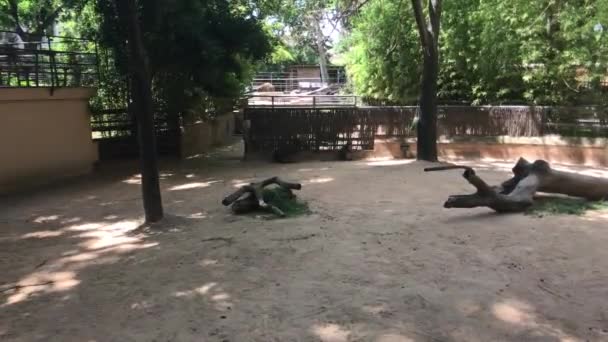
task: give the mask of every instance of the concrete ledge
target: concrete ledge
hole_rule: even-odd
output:
[[[96,91],[96,88],[86,88],[82,87],[64,88],[37,87],[39,88],[0,88],[0,102],[29,101],[42,101],[65,100],[69,100],[88,99],[94,95]]]
[[[441,137],[438,139],[438,143],[446,144],[457,143],[473,143],[496,144],[502,145],[503,144],[529,145],[558,146],[586,147],[599,148],[604,148],[608,147],[608,138],[566,137],[556,135],[547,135],[540,137],[515,137],[505,136],[483,137],[470,137],[472,136],[446,138],[448,137]],[[411,142],[415,142],[415,139],[410,139]]]
[[[522,143],[517,144],[511,143],[487,143],[482,141],[478,142],[446,142],[441,140],[438,144],[438,153],[440,158],[449,159],[456,159],[479,160],[484,159],[516,161],[520,156],[530,160],[543,159],[551,163],[592,166],[597,167],[608,167],[608,149],[602,145],[587,145],[583,144],[579,145],[540,144]],[[410,147],[408,155],[395,156],[396,158],[403,157],[415,157],[416,147],[416,142],[410,142]]]
[[[608,152],[606,148],[598,147],[570,146],[542,145],[516,144],[495,144],[489,145],[477,143],[455,143],[451,144],[439,144],[439,155],[444,158],[457,159],[483,159],[506,160],[517,160],[520,156],[529,160],[542,159],[552,163],[593,166],[598,167],[608,167]]]

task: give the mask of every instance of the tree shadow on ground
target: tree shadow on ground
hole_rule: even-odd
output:
[[[162,223],[151,226],[142,223],[139,187],[132,184],[137,178],[129,168],[125,171],[87,181],[83,179],[19,195],[6,197],[0,200],[0,329],[0,340],[12,341],[37,340],[115,340],[126,341],[149,340],[150,335],[162,339],[183,340],[174,328],[144,334],[144,329],[157,329],[152,322],[174,314],[173,309],[166,312],[166,308],[180,306],[189,310],[185,315],[192,321],[193,311],[220,317],[231,305],[231,296],[223,287],[220,276],[222,267],[212,255],[221,249],[222,241],[190,241],[182,235],[192,229],[211,228],[206,211],[180,199],[184,189],[170,189],[192,180],[182,173],[162,172],[168,212],[181,212],[176,215],[168,214]],[[190,339],[199,334],[200,324],[191,322],[184,338]],[[136,326],[126,332],[124,326],[131,323]],[[208,191],[199,187],[191,187],[197,191]]]

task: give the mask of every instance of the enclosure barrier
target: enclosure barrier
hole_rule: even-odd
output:
[[[24,40],[16,32],[0,31],[0,87],[51,87],[51,89],[61,87],[91,87],[97,84],[99,77],[99,70],[97,44],[93,41],[84,39],[58,36],[38,36],[30,35]]]
[[[374,107],[356,106],[356,97],[350,106],[317,105],[316,107],[302,105],[278,106],[258,105],[245,108],[244,113],[245,120],[249,120],[250,126],[247,133],[248,151],[270,151],[279,147],[297,144],[298,149],[310,151],[337,150],[350,143],[354,149],[370,150],[374,149],[374,140],[378,138],[398,138],[403,139],[415,136],[415,119],[419,108],[414,106],[392,107]],[[545,107],[523,106],[440,106],[438,112],[438,136],[447,138],[466,137],[490,138],[495,137],[539,137],[554,135],[571,138],[599,138],[608,136],[608,113],[602,107]]]
[[[264,108],[287,107],[321,108],[348,107],[357,107],[357,97],[350,95],[253,95],[248,98],[246,103],[247,107]]]
[[[52,182],[56,180],[89,173],[98,158],[96,145],[91,138],[90,113],[87,104],[95,90],[84,88],[58,88],[52,96],[48,88],[5,88],[0,91],[0,194],[24,189]]]

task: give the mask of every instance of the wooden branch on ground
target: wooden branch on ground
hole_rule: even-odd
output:
[[[236,191],[223,199],[222,204],[226,206],[232,205],[232,209],[234,213],[239,214],[250,212],[259,209],[267,210],[281,217],[285,217],[285,213],[275,206],[265,202],[263,198],[263,189],[267,186],[275,184],[282,188],[287,190],[291,198],[296,197],[290,190],[300,190],[302,186],[298,183],[293,183],[284,181],[277,177],[272,177],[261,182],[251,183],[241,187]]]
[[[533,199],[536,192],[554,193],[583,198],[590,200],[601,200],[608,199],[608,179],[588,176],[579,174],[560,171],[552,169],[547,161],[539,160],[531,163],[521,157],[512,170],[514,176],[498,186],[490,186],[479,177],[471,167],[454,165],[428,168],[424,171],[435,171],[455,169],[464,169],[463,177],[477,189],[476,193],[468,195],[456,195],[450,196],[443,206],[447,208],[463,208],[488,207],[498,212],[520,212],[525,210],[533,204]]]

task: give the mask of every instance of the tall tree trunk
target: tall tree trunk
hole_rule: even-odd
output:
[[[439,66],[438,63],[438,53],[434,48],[430,48],[430,53],[424,53],[423,64],[423,71],[421,83],[421,92],[419,101],[420,109],[420,114],[417,126],[417,160],[437,161],[437,146],[436,142],[437,138],[437,82]]]
[[[424,14],[421,0],[412,0],[413,9],[419,33],[423,55],[423,68],[421,82],[421,91],[419,101],[420,109],[420,113],[417,125],[417,160],[437,161],[437,83],[439,68],[439,53],[438,42],[440,30],[440,24],[442,0],[429,0],[429,16],[428,21]]]
[[[129,66],[132,82],[131,80],[132,103],[138,127],[138,135],[142,180],[142,193],[146,222],[157,222],[163,218],[163,211],[159,180],[159,176],[155,133],[153,115],[153,105],[149,67],[139,23],[137,11],[137,5],[135,0],[115,0],[119,14],[127,25],[128,35]]]
[[[329,83],[329,76],[327,66],[327,52],[325,46],[325,38],[322,31],[321,26],[321,15],[315,14],[310,20],[312,29],[314,36],[318,54],[318,60],[320,69],[321,83]]]

